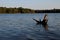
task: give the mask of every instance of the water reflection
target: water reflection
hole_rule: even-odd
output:
[[[44,24],[46,25],[41,25],[46,29],[44,30],[48,30],[48,24]]]
[[[36,23],[36,25],[42,25],[42,28],[43,26],[45,30],[48,30],[48,24],[40,24]]]

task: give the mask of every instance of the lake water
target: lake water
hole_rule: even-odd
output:
[[[38,20],[41,19],[42,21],[44,14],[0,14],[0,40],[60,40],[60,13],[52,13],[50,14],[49,12],[48,17],[48,30],[45,30],[43,26],[39,25],[36,25],[36,22],[33,20],[31,19],[34,18]]]

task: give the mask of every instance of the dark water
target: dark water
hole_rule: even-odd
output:
[[[58,13],[59,14],[55,13],[55,15],[53,12],[52,14],[48,14],[48,30],[45,30],[43,26],[39,25],[36,25],[36,22],[31,19],[34,18],[38,20],[39,20],[39,17],[42,21],[44,14],[0,14],[0,40],[60,40],[60,14]]]

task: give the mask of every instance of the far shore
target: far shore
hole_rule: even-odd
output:
[[[19,7],[17,8],[10,8],[4,7],[0,7],[0,14],[15,14],[19,13],[23,14],[30,13],[28,14],[35,13],[60,13],[60,9],[54,9],[56,8],[52,9],[42,10],[37,10],[26,8]]]

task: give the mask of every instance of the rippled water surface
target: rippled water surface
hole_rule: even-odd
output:
[[[41,25],[36,25],[36,22],[33,20],[31,19],[34,18],[38,20],[41,19],[42,21],[44,14],[0,14],[0,40],[60,40],[60,14],[58,13],[54,13],[56,14],[52,13],[50,14],[49,12],[48,17],[48,30],[45,30],[43,26]]]

